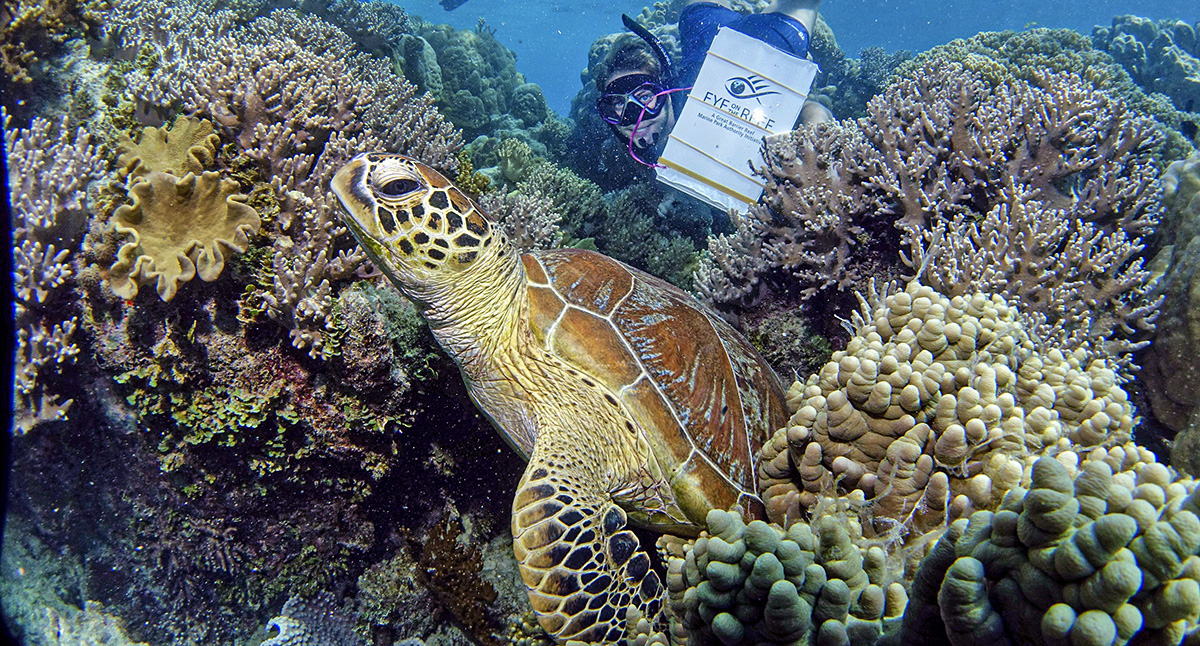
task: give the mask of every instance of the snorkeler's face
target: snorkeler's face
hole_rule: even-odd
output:
[[[658,95],[662,87],[649,80],[649,76],[640,72],[627,72],[611,78],[601,101],[608,101],[610,105],[600,104],[601,114],[627,142],[631,137],[634,148],[645,150],[654,148],[665,139],[674,121],[673,108],[667,95]]]

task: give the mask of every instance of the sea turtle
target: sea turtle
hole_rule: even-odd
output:
[[[473,401],[529,463],[516,489],[511,524],[517,561],[540,625],[558,641],[618,642],[637,633],[661,630],[664,588],[629,524],[694,537],[704,525],[708,510],[740,505],[751,517],[766,515],[757,493],[754,459],[769,434],[787,421],[781,383],[759,354],[729,325],[678,288],[599,253],[573,248],[520,254],[473,201],[435,170],[401,154],[363,153],[338,170],[330,185],[344,207],[343,219],[372,260],[419,308],[441,346],[457,363]]]

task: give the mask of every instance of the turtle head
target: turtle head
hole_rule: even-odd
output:
[[[331,181],[331,188],[343,206],[342,220],[353,233],[376,265],[408,293],[450,278],[506,245],[504,237],[473,201],[436,170],[416,160],[399,154],[383,153],[364,153],[355,157],[339,170]]]

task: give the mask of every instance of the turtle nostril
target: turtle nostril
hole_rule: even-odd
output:
[[[378,189],[381,194],[392,197],[398,197],[418,190],[420,186],[415,180],[404,178],[390,180]]]

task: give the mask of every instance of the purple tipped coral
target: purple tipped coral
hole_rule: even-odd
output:
[[[799,293],[803,299],[865,283],[867,277],[901,273],[900,264],[922,272],[925,282],[946,295],[982,290],[1022,298],[1027,310],[1046,318],[1048,332],[1075,348],[1092,339],[1107,344],[1100,352],[1122,357],[1139,345],[1115,336],[1151,329],[1153,303],[1146,296],[1150,276],[1138,255],[1158,216],[1158,172],[1152,153],[1162,139],[1151,121],[1072,74],[1049,75],[1038,85],[1016,80],[990,82],[962,64],[932,59],[870,102],[866,119],[797,130],[770,138],[765,147],[766,202],[737,223],[735,233],[710,241],[710,256],[697,271],[696,290],[716,305],[746,304],[764,290]]]

